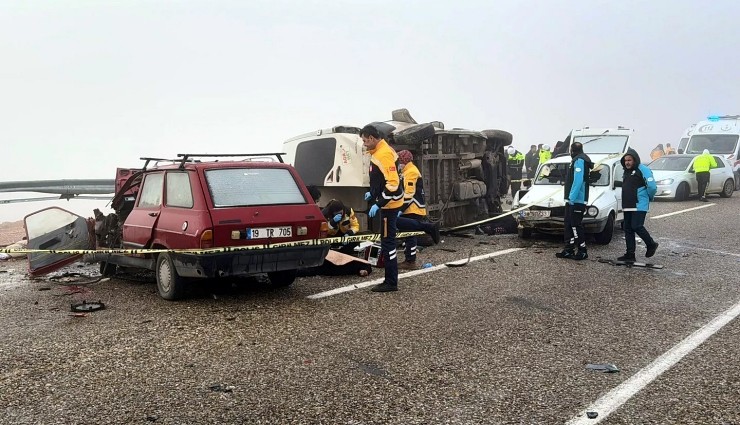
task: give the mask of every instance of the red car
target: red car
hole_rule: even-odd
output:
[[[224,248],[215,253],[164,252],[127,255],[97,253],[87,260],[100,261],[102,274],[113,274],[118,266],[145,268],[155,271],[158,290],[162,298],[172,300],[182,297],[186,282],[191,279],[249,275],[266,273],[274,286],[289,286],[295,279],[297,269],[321,265],[330,246],[305,242],[302,246],[291,242],[310,241],[326,237],[327,224],[295,169],[282,161],[281,154],[200,155],[196,154],[179,154],[177,160],[146,158],[144,168],[139,170],[117,169],[116,194],[111,204],[116,213],[106,216],[96,210],[95,223],[58,208],[42,210],[25,218],[30,249],[64,249],[88,247],[91,239],[87,230],[93,227],[97,248],[196,250]],[[29,255],[30,274],[37,275],[46,273],[80,258],[67,254],[40,253]],[[289,242],[281,248],[243,249],[253,245],[279,244]],[[239,160],[200,161],[205,157],[247,157]],[[276,156],[279,161],[266,161],[264,156]],[[156,166],[147,168],[154,160]]]

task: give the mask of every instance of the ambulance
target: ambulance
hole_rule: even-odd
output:
[[[725,157],[732,164],[735,183],[735,190],[740,190],[740,115],[731,115],[719,116],[715,115],[707,117],[707,120],[697,123],[690,137],[685,153],[690,154],[701,154],[705,148],[711,153]]]

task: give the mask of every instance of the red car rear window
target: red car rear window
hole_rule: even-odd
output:
[[[262,169],[258,168],[225,168],[219,169],[206,170],[205,175],[209,190],[215,207],[227,207],[269,205],[305,204],[307,202],[289,170],[277,168]]]

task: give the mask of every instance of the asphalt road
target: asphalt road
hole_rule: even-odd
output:
[[[740,321],[724,313],[740,302],[740,195],[729,199],[711,198],[712,206],[648,221],[647,227],[661,244],[653,261],[666,266],[661,270],[619,267],[597,262],[598,257],[614,258],[625,252],[621,231],[609,246],[590,245],[590,259],[582,262],[554,258],[561,245],[557,238],[542,237],[524,241],[511,236],[444,237],[444,243],[424,250],[420,256],[435,265],[512,248],[522,249],[453,268],[444,267],[400,279],[400,292],[380,294],[361,288],[315,299],[308,296],[382,277],[377,270],[368,277],[303,277],[287,290],[273,290],[261,280],[203,284],[182,302],[167,302],[157,297],[151,275],[76,286],[88,278],[27,279],[22,262],[0,264],[0,424],[146,423],[345,424],[552,424],[565,423],[642,424],[740,424]],[[703,333],[707,339],[665,370],[635,382],[659,358],[720,315],[730,323]],[[620,385],[632,389],[633,395],[609,398],[593,420],[578,416]],[[697,201],[654,203],[649,217],[706,205]],[[70,316],[70,303],[83,300],[103,301],[108,308],[80,317]],[[588,363],[614,363],[620,373],[601,373],[585,369]],[[94,267],[74,267],[65,270],[96,275]]]

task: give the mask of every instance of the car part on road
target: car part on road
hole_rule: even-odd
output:
[[[597,260],[601,263],[604,263],[616,266],[627,266],[628,268],[633,267],[638,267],[656,269],[663,269],[665,265],[661,265],[652,263],[638,262],[620,261],[608,259],[601,259]]]
[[[71,304],[71,311],[81,313],[91,312],[100,310],[105,309],[105,304],[100,301],[96,302],[90,302],[84,301],[81,303],[75,304]]]
[[[598,413],[596,412],[590,411],[586,413],[586,414],[589,419],[594,419],[598,417]]]
[[[620,369],[614,364],[587,364],[585,369],[607,373],[616,373],[620,372]]]

